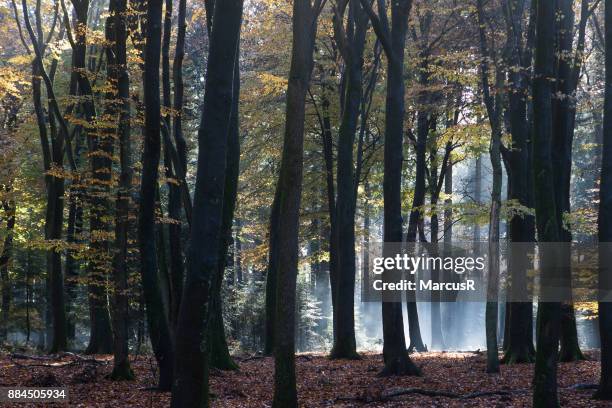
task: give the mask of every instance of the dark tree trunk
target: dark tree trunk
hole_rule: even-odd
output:
[[[67,128],[59,110],[53,89],[53,76],[58,63],[56,59],[52,64],[51,78],[44,69],[44,50],[47,45],[43,37],[40,18],[36,18],[37,38],[30,22],[28,8],[26,0],[22,0],[24,23],[28,32],[36,56],[33,62],[33,75],[42,76],[46,86],[49,109],[49,133],[47,133],[45,114],[42,105],[40,79],[33,76],[33,96],[43,153],[43,160],[45,171],[49,171],[53,167],[63,169],[64,143],[68,135]],[[47,326],[47,332],[53,339],[46,339],[52,353],[67,349],[67,336],[65,302],[61,254],[54,246],[47,253],[47,296],[50,301],[51,308],[47,307],[47,324],[51,321],[51,327]],[[47,205],[45,217],[45,240],[60,240],[62,236],[63,224],[63,205],[64,183],[63,177],[47,175],[45,178],[47,190]],[[35,16],[40,17],[40,3],[36,4]],[[59,133],[57,127],[58,121],[60,126]]]
[[[570,56],[573,50],[573,31],[574,23],[573,0],[558,0],[558,15],[556,23],[558,53],[556,64],[557,71],[556,94],[553,100],[553,144],[552,155],[554,174],[555,196],[559,237],[562,242],[571,242],[572,238],[571,231],[564,226],[563,218],[565,214],[570,212],[570,190],[572,159],[572,147],[574,131],[575,113],[575,103],[572,99],[575,97],[574,70]],[[585,359],[579,347],[574,310],[573,306],[569,302],[563,304],[561,310],[561,323],[559,360],[566,362]],[[565,272],[569,281],[571,278],[571,251],[566,251],[562,254],[564,258]]]
[[[227,264],[229,246],[232,240],[232,225],[236,204],[238,184],[240,152],[239,113],[240,75],[240,66],[238,58],[234,64],[234,76],[232,102],[232,108],[228,138],[225,184],[224,192],[221,233],[221,243],[218,269],[212,281],[209,339],[210,348],[210,367],[225,370],[235,370],[239,366],[231,359],[226,339],[222,310],[222,303],[221,290]]]
[[[313,66],[313,57],[318,15],[320,11],[321,1],[317,0],[312,5],[310,0],[295,0],[293,4],[293,28],[291,62],[287,89],[283,151],[275,198],[278,198],[278,216],[282,223],[277,230],[277,248],[278,264],[282,266],[277,271],[274,347],[275,366],[273,408],[292,408],[298,406],[297,397],[295,363],[295,327],[296,287],[298,260],[298,239],[300,203],[302,187],[305,102]]]
[[[362,86],[363,57],[368,20],[358,0],[350,0],[348,4],[349,10],[349,28],[346,34],[347,41],[345,46],[346,80],[342,118],[339,131],[337,163],[337,190],[336,217],[338,225],[334,238],[338,249],[337,266],[338,270],[336,286],[331,289],[336,292],[334,308],[334,344],[330,356],[334,358],[357,358],[354,317],[355,268],[355,215],[356,205],[354,185],[355,181],[355,167],[353,153],[363,91]],[[342,22],[335,21],[337,30],[341,30]]]
[[[142,168],[138,224],[138,236],[141,264],[141,275],[150,339],[159,368],[159,389],[168,390],[172,388],[173,368],[173,348],[168,315],[163,300],[158,273],[158,262],[156,244],[155,210],[157,201],[156,197],[161,144],[160,131],[160,87],[159,74],[161,39],[162,0],[147,1],[147,21],[144,72],[144,100],[145,104],[144,149],[142,160]]]
[[[228,148],[234,93],[235,64],[238,64],[238,49],[243,5],[242,0],[228,0],[215,4],[210,42],[202,117],[198,133],[198,162],[188,257],[186,279],[182,296],[176,333],[175,380],[173,384],[171,406],[175,408],[208,406],[208,360],[209,346],[205,338],[209,328],[211,292],[220,263],[222,240],[222,231]]]
[[[362,5],[367,11],[379,39],[383,44],[388,62],[387,73],[386,98],[383,193],[384,203],[384,213],[383,230],[384,242],[393,243],[402,242],[401,190],[403,130],[404,116],[404,95],[405,91],[403,75],[405,41],[412,0],[393,1],[391,6],[392,26],[388,27],[384,1],[379,2],[379,18],[375,15],[366,0],[362,0]],[[380,374],[385,375],[418,375],[419,371],[410,358],[407,351],[403,327],[402,302],[382,302],[383,354],[385,367]]]
[[[264,355],[270,356],[274,353],[275,331],[275,321],[277,276],[279,267],[278,250],[279,246],[278,239],[278,232],[280,225],[279,212],[280,198],[278,188],[274,197],[270,216],[269,241],[268,264],[266,278],[265,307],[264,348]]]
[[[601,300],[607,300],[599,302],[599,322],[601,345],[601,373],[599,387],[595,395],[598,399],[612,400],[612,304],[611,300],[612,290],[612,253],[610,247],[612,240],[612,0],[605,0],[605,88],[604,115],[601,176],[599,197],[600,201],[598,227],[600,247],[599,284]]]
[[[551,154],[553,135],[553,114],[552,103],[555,53],[554,46],[554,26],[556,10],[554,2],[538,1],[537,8],[536,37],[533,91],[534,125],[533,159],[536,217],[539,242],[558,242],[559,238],[555,200],[553,166]],[[557,391],[557,367],[560,324],[560,302],[540,301],[538,309],[538,329],[534,381],[533,404],[535,408],[559,406]],[[546,289],[547,279],[554,277],[555,254],[548,247],[544,247],[541,256],[542,288]]]
[[[11,260],[13,245],[13,233],[15,225],[16,207],[14,200],[9,198],[2,202],[2,206],[5,213],[6,223],[6,229],[5,236],[0,257],[0,269],[1,297],[1,302],[2,314],[0,317],[0,341],[6,341],[8,333],[9,314],[10,310],[12,289],[9,277],[9,267]],[[3,186],[4,192],[10,194],[11,189],[10,184]]]
[[[173,133],[178,159],[178,167],[175,163],[175,174],[180,173],[178,183],[185,183],[184,176],[187,166],[187,149],[182,128],[184,86],[182,69],[184,56],[186,24],[186,0],[179,0],[178,9],[177,35],[173,65],[173,84],[174,88],[173,101],[173,106],[175,114],[173,118]],[[180,306],[180,299],[183,290],[184,272],[184,260],[182,240],[182,223],[173,223],[169,226],[171,285],[173,295],[171,309],[174,323],[178,318],[178,313]],[[172,185],[169,192],[168,205],[169,216],[177,220],[181,220],[180,213],[181,205],[185,205],[183,196],[179,190],[180,188],[187,189],[185,185],[180,186]]]
[[[488,239],[489,253],[488,277],[487,286],[486,321],[487,367],[487,373],[499,373],[498,343],[497,339],[498,321],[498,310],[499,270],[500,254],[499,250],[502,177],[502,167],[500,153],[502,130],[502,105],[500,89],[503,85],[503,77],[499,69],[496,70],[496,77],[495,84],[492,88],[489,83],[489,59],[496,60],[495,50],[490,51],[485,29],[487,25],[484,14],[483,0],[477,0],[477,8],[479,28],[481,59],[481,82],[483,98],[487,112],[491,129],[490,155],[493,175],[489,224],[489,235]]]
[[[178,315],[184,270],[184,264],[181,241],[181,205],[180,186],[176,185],[184,181],[177,170],[180,166],[181,174],[187,166],[182,160],[182,156],[177,153],[178,164],[171,159],[173,149],[171,137],[172,130],[171,115],[167,113],[163,117],[163,125],[162,130],[164,145],[164,159],[168,190],[168,217],[174,220],[168,226],[168,255],[169,277],[168,281],[169,287],[169,318],[171,326],[175,328]],[[172,26],[172,12],[173,4],[172,0],[165,0],[162,45],[162,103],[167,112],[172,109],[170,75],[170,45]]]
[[[423,219],[426,190],[426,162],[427,140],[432,124],[436,122],[430,116],[425,107],[428,102],[428,96],[425,91],[421,91],[418,97],[421,108],[417,114],[417,136],[415,149],[416,157],[416,165],[415,186],[413,200],[408,223],[408,228],[405,241],[413,243],[417,241],[417,233],[419,226],[423,226]],[[415,350],[421,352],[428,350],[422,340],[417,307],[413,292],[407,293],[407,307],[410,342],[409,350]],[[427,56],[421,54],[421,70],[419,76],[419,85],[425,88],[428,86],[429,76]]]
[[[323,148],[323,154],[325,166],[326,184],[326,191],[329,219],[329,226],[326,230],[329,234],[328,246],[329,254],[329,284],[331,291],[331,300],[332,310],[335,310],[336,298],[336,291],[332,290],[337,286],[337,269],[338,247],[336,238],[337,232],[336,202],[335,193],[333,163],[333,146],[329,108],[330,104],[326,94],[323,92],[322,109],[323,115],[321,132]],[[335,327],[336,320],[332,317],[332,325]],[[335,336],[336,331],[334,328],[333,332]]]
[[[129,310],[128,297],[128,233],[130,225],[129,216],[131,193],[132,168],[131,161],[129,76],[127,70],[127,56],[126,51],[127,31],[124,15],[127,9],[127,0],[111,0],[109,7],[109,16],[107,22],[107,37],[114,46],[107,51],[107,62],[109,69],[109,76],[112,80],[116,80],[116,89],[118,121],[117,130],[119,146],[119,155],[121,170],[116,202],[115,247],[116,252],[113,261],[113,281],[114,285],[113,302],[114,366],[110,377],[116,380],[127,380],[135,378],[130,366],[128,345],[129,327],[128,314]]]
[[[529,92],[529,69],[532,59],[532,29],[535,19],[535,9],[532,5],[527,43],[523,46],[523,8],[517,3],[510,2],[505,10],[505,16],[511,52],[507,53],[509,66],[521,66],[521,71],[513,70],[509,72],[508,112],[512,142],[511,149],[505,152],[509,182],[509,198],[528,208],[534,207],[530,195],[531,162],[531,149],[529,124],[527,114],[527,96]],[[507,316],[506,334],[504,338],[505,350],[503,361],[508,364],[533,362],[535,354],[532,332],[533,308],[531,302],[519,301],[527,292],[527,279],[526,272],[528,268],[529,254],[517,245],[509,247],[513,254],[509,258],[511,262],[509,266],[512,274],[511,287],[511,296],[514,301],[508,303],[506,312]],[[509,235],[512,243],[528,243],[535,241],[535,227],[534,216],[527,214],[511,216]]]

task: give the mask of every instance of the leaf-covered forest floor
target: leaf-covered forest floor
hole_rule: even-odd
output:
[[[448,353],[419,353],[411,356],[424,373],[422,377],[381,377],[376,376],[381,368],[381,355],[364,354],[362,360],[348,361],[333,361],[320,354],[299,354],[297,358],[299,396],[302,407],[352,407],[356,406],[379,407],[530,407],[533,364],[501,365],[501,375],[489,375],[485,373],[485,354],[478,352]],[[71,407],[169,407],[169,394],[150,390],[155,385],[156,369],[152,356],[134,356],[132,362],[137,378],[130,382],[113,382],[106,378],[112,368],[112,356],[85,356],[68,353],[58,356],[40,356],[28,359],[28,355],[3,352],[0,356],[0,386],[66,386],[69,390]],[[236,358],[241,370],[231,372],[211,371],[211,391],[214,407],[270,407],[273,387],[273,358],[253,357]],[[610,407],[612,404],[592,400],[592,385],[598,381],[599,367],[596,353],[588,353],[590,360],[576,363],[561,363],[559,369],[559,390],[561,405],[567,407]],[[43,406],[34,404],[15,404],[14,407]]]

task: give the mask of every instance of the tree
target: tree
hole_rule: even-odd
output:
[[[11,261],[13,246],[13,238],[16,216],[16,203],[10,196],[11,192],[11,188],[10,184],[5,184],[0,190],[3,196],[8,196],[3,198],[1,202],[2,209],[5,213],[6,221],[6,234],[3,243],[2,250],[0,254],[0,272],[1,294],[1,303],[2,313],[0,320],[2,323],[2,327],[0,330],[0,340],[5,340],[7,339],[12,290],[11,283],[9,276],[9,265]]]
[[[128,344],[129,328],[128,313],[129,309],[128,300],[128,246],[130,224],[129,217],[132,171],[131,156],[129,80],[127,69],[127,56],[126,47],[127,33],[126,24],[127,0],[112,0],[109,5],[109,16],[107,22],[107,38],[111,45],[107,51],[107,61],[110,79],[116,81],[116,99],[110,103],[117,103],[118,111],[118,122],[116,131],[118,135],[120,164],[121,168],[116,204],[115,239],[115,247],[116,253],[113,261],[114,303],[113,311],[114,357],[114,365],[111,379],[133,379],[134,375],[130,366]]]
[[[295,315],[298,250],[298,238],[299,216],[302,186],[305,102],[313,66],[313,54],[316,35],[318,17],[324,4],[324,0],[295,0],[293,4],[293,14],[292,18],[293,30],[291,60],[286,98],[285,125],[281,163],[273,206],[278,212],[279,225],[274,233],[278,234],[275,248],[270,248],[271,253],[277,256],[275,317],[274,340],[275,374],[273,408],[298,407],[295,366]]]
[[[68,132],[66,124],[60,112],[53,88],[53,83],[44,66],[44,53],[48,42],[43,37],[40,19],[36,20],[38,37],[35,33],[30,22],[27,0],[22,0],[24,23],[28,32],[35,55],[33,63],[33,95],[40,137],[43,150],[44,166],[47,173],[46,179],[47,193],[47,206],[45,222],[45,240],[61,239],[63,224],[63,204],[64,180],[60,174],[48,174],[53,169],[61,171],[64,161],[64,143],[68,141]],[[64,351],[67,346],[67,333],[64,288],[61,260],[61,254],[53,245],[48,252],[47,259],[49,290],[51,302],[52,339],[50,351]],[[37,76],[42,76],[47,92],[49,107],[53,114],[49,119],[49,134],[47,130],[41,99],[40,80]],[[37,4],[36,16],[40,14],[40,5]],[[60,129],[56,128],[59,123]]]
[[[528,115],[529,85],[531,80],[530,69],[533,57],[533,43],[535,35],[536,2],[532,2],[528,26],[524,28],[523,17],[526,2],[509,2],[503,9],[506,28],[507,46],[510,51],[505,56],[508,68],[508,106],[509,126],[512,139],[509,149],[502,146],[502,152],[508,175],[509,185],[509,199],[514,200],[523,208],[531,208],[533,204],[533,188],[531,174],[532,151],[531,142],[531,123]],[[533,311],[532,302],[522,301],[527,291],[527,283],[528,253],[520,243],[527,243],[535,241],[535,219],[528,211],[511,216],[509,223],[509,233],[511,242],[520,244],[510,246],[511,256],[510,268],[512,279],[510,289],[513,301],[509,302],[506,313],[508,323],[504,340],[506,348],[503,361],[509,364],[532,362],[535,354],[532,332]]]
[[[611,259],[610,242],[612,242],[612,1],[606,0],[605,5],[605,73],[604,128],[602,152],[602,162],[599,198],[600,196],[598,227],[598,235],[600,248],[599,255],[599,277],[600,301],[598,305],[601,346],[601,373],[599,387],[595,395],[597,399],[612,400],[612,304],[609,300],[612,287]]]
[[[533,156],[536,221],[539,241],[544,243],[551,242],[558,242],[559,238],[556,211],[552,155],[553,119],[552,99],[554,71],[554,57],[555,49],[550,45],[554,43],[554,23],[557,9],[554,2],[538,1],[537,8],[535,58],[533,88],[534,117]],[[550,301],[540,300],[538,308],[538,329],[534,378],[533,407],[550,407],[559,405],[557,393],[557,366],[560,325],[560,303],[546,299],[546,292],[542,298]],[[555,255],[550,247],[545,245],[541,254],[542,288],[547,290],[547,283],[554,277]]]
[[[145,110],[144,139],[144,149],[142,159],[142,166],[138,223],[138,236],[141,264],[141,275],[151,342],[159,368],[159,378],[158,389],[168,390],[172,387],[173,375],[173,347],[168,316],[162,297],[158,275],[158,263],[155,237],[155,214],[157,185],[161,143],[160,134],[160,87],[159,74],[161,39],[162,0],[147,1],[147,21],[144,72],[143,78]]]
[[[204,101],[200,126],[198,130],[198,162],[186,276],[179,312],[176,336],[175,380],[172,389],[172,408],[208,406],[208,357],[209,347],[206,343],[206,334],[209,326],[211,293],[216,288],[210,288],[219,267],[222,242],[222,226],[227,165],[228,141],[230,134],[234,92],[235,66],[238,62],[239,41],[243,7],[243,0],[232,0],[215,3],[207,67],[207,72]]]
[[[232,240],[232,223],[234,219],[238,186],[240,151],[239,106],[240,80],[240,65],[237,59],[234,68],[234,77],[232,103],[228,141],[226,165],[226,174],[224,191],[221,234],[221,240],[218,269],[213,277],[212,282],[209,340],[210,348],[210,361],[211,367],[228,370],[238,369],[238,365],[233,361],[228,349],[223,318],[221,290],[227,264],[229,247]]]
[[[403,69],[405,41],[412,1],[406,0],[391,2],[391,27],[389,28],[384,1],[379,1],[378,17],[366,0],[362,0],[362,5],[367,12],[377,36],[383,46],[387,59],[387,78],[385,131],[383,192],[384,200],[384,219],[383,234],[385,243],[402,242],[401,191],[402,155],[404,112],[404,94]],[[419,375],[419,370],[411,360],[407,352],[404,331],[397,328],[403,328],[402,304],[395,302],[382,302],[383,343],[383,355],[385,366],[380,374],[387,375]]]
[[[486,25],[484,11],[483,0],[477,0],[477,7],[480,43],[481,57],[481,83],[483,98],[486,107],[491,129],[490,155],[493,174],[493,181],[489,222],[489,262],[486,312],[487,373],[499,373],[499,365],[497,335],[498,319],[498,304],[497,300],[499,287],[499,231],[501,204],[502,174],[500,151],[502,132],[501,118],[502,114],[501,92],[495,92],[503,82],[503,77],[498,69],[496,73],[495,86],[491,87],[489,83],[489,60],[495,61],[495,53],[489,50],[494,48],[494,44],[490,49],[486,36],[485,29]]]
[[[353,154],[358,121],[363,93],[362,85],[363,57],[368,23],[368,19],[358,0],[350,0],[337,4],[335,12],[334,25],[336,40],[346,65],[345,71],[346,83],[343,97],[344,105],[341,110],[342,116],[338,137],[336,219],[338,225],[333,238],[338,249],[336,286],[331,289],[336,292],[334,307],[334,345],[330,355],[334,358],[357,358],[355,335],[354,306],[355,278],[355,212],[356,208],[355,169]],[[347,6],[349,7],[347,31],[342,28],[344,13]]]

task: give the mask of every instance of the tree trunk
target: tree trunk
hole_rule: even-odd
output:
[[[534,150],[533,159],[536,217],[539,242],[558,242],[559,238],[555,204],[553,166],[551,154],[553,126],[552,100],[554,71],[553,72],[555,49],[550,45],[554,43],[554,25],[556,10],[554,2],[537,1],[536,43],[533,90],[534,128]],[[557,367],[560,324],[560,302],[540,301],[538,309],[538,330],[534,379],[533,405],[537,408],[559,406],[557,391]],[[541,256],[542,288],[546,289],[547,279],[554,277],[555,255],[550,249],[544,246]]]
[[[483,5],[483,0],[477,0],[477,4],[481,57],[481,82],[483,98],[489,119],[491,130],[490,155],[493,174],[488,243],[489,249],[489,261],[487,289],[486,318],[487,373],[499,373],[498,343],[497,339],[498,321],[498,304],[500,253],[499,249],[501,197],[502,183],[502,169],[500,151],[502,132],[502,105],[500,89],[503,85],[504,79],[500,70],[496,68],[495,84],[492,88],[489,83],[489,59],[495,60],[495,50],[490,51],[485,30],[487,24],[485,20]]]
[[[161,36],[162,0],[147,1],[147,23],[145,53],[144,86],[145,117],[144,132],[144,150],[143,154],[138,223],[138,238],[141,262],[141,275],[150,339],[159,368],[159,378],[158,389],[167,391],[172,387],[173,369],[173,348],[167,311],[163,301],[158,272],[158,264],[156,244],[155,209],[157,200],[156,196],[161,143],[160,132],[160,86],[159,75]]]
[[[330,356],[334,358],[344,358],[353,359],[359,357],[356,350],[354,312],[355,270],[355,215],[356,205],[354,185],[355,181],[355,165],[353,157],[355,138],[363,93],[362,84],[363,57],[368,20],[358,0],[350,0],[348,4],[350,20],[346,48],[346,84],[338,142],[337,169],[337,191],[336,214],[338,226],[335,237],[338,253],[337,264],[338,272],[336,286],[332,290],[336,291],[336,302],[334,306],[334,316],[335,326],[334,344]]]
[[[305,102],[313,65],[313,55],[320,4],[318,0],[311,4],[310,0],[295,0],[293,4],[293,40],[286,103],[284,140],[280,171],[276,191],[278,199],[278,216],[282,223],[278,229],[278,262],[280,267],[277,271],[274,350],[275,364],[273,408],[298,407],[297,398],[295,363],[295,327],[296,285],[298,261],[298,239],[300,200],[302,187]]]
[[[405,41],[412,0],[393,1],[391,6],[392,26],[388,28],[384,1],[379,2],[379,17],[376,18],[371,9],[367,9],[369,2],[362,0],[362,5],[368,13],[380,41],[387,43],[384,47],[388,62],[387,72],[386,99],[383,190],[384,208],[383,234],[385,243],[398,243],[402,241],[401,191],[403,130],[404,116],[404,95],[405,91],[403,75]],[[383,348],[384,367],[381,375],[418,375],[420,372],[408,355],[403,328],[402,306],[401,302],[382,302]]]
[[[121,170],[116,202],[115,247],[116,251],[113,262],[113,281],[114,285],[113,302],[114,365],[111,378],[117,380],[129,380],[135,378],[129,362],[129,351],[128,347],[129,325],[128,314],[129,310],[128,293],[128,248],[129,214],[131,194],[132,167],[131,161],[129,76],[127,70],[127,57],[126,50],[127,32],[125,20],[123,16],[127,9],[127,0],[111,0],[109,7],[109,16],[107,22],[107,38],[114,47],[107,49],[107,62],[109,69],[109,76],[112,80],[116,80],[116,91],[118,115],[117,133],[119,140],[119,155]]]
[[[552,155],[554,174],[555,196],[559,237],[562,242],[572,242],[572,236],[571,231],[565,227],[563,220],[564,214],[570,213],[570,191],[572,160],[572,146],[574,133],[575,111],[575,103],[572,99],[575,97],[574,70],[570,56],[573,50],[573,38],[574,16],[572,0],[558,0],[558,15],[556,23],[558,50],[556,65],[557,69],[556,94],[553,100],[553,144]],[[562,304],[561,313],[561,324],[559,361],[567,362],[585,359],[579,348],[574,309],[570,302]],[[564,251],[564,271],[567,279],[571,281],[571,251]]]
[[[529,69],[532,59],[531,47],[532,43],[530,34],[535,18],[535,9],[532,5],[528,32],[528,40],[524,47],[520,47],[523,30],[522,18],[524,10],[515,3],[509,3],[505,13],[508,37],[511,42],[511,52],[507,53],[509,66],[521,65],[522,71],[513,70],[509,72],[508,112],[512,142],[511,149],[505,153],[509,182],[509,198],[528,208],[533,208],[531,189],[531,160],[530,126],[527,114],[527,100],[524,96],[529,94]],[[504,363],[532,363],[535,355],[532,332],[533,311],[532,302],[520,301],[527,293],[527,271],[529,263],[529,252],[523,250],[523,245],[535,241],[535,228],[534,217],[528,214],[512,215],[509,221],[510,227],[509,232],[511,243],[524,243],[522,245],[510,245],[509,267],[512,279],[510,288],[512,301],[507,304],[507,322],[504,339],[505,348]]]
[[[424,221],[423,219],[426,190],[426,161],[427,141],[431,126],[436,120],[432,121],[429,113],[425,110],[425,106],[428,102],[428,96],[425,91],[421,91],[418,96],[420,109],[417,115],[417,134],[415,150],[416,156],[416,166],[415,187],[412,205],[408,223],[408,228],[406,236],[406,241],[412,243],[417,242],[417,231]],[[415,299],[415,295],[412,291],[407,293],[407,307],[410,342],[409,350],[415,350],[419,352],[428,351],[422,340],[417,307]],[[427,55],[420,54],[421,61],[420,65],[421,69],[419,76],[419,85],[424,88],[427,87],[429,79]]]
[[[599,287],[600,291],[599,314],[599,321],[601,345],[601,373],[599,387],[594,397],[606,400],[612,400],[612,267],[612,253],[610,247],[612,240],[612,0],[605,0],[605,86],[604,115],[601,176],[599,197],[600,201],[598,227],[598,236],[600,244],[599,259]]]
[[[224,370],[234,370],[239,367],[232,359],[229,352],[226,338],[222,310],[222,303],[221,290],[228,258],[228,249],[232,239],[232,225],[235,211],[238,185],[240,153],[239,114],[240,74],[240,65],[238,59],[234,65],[234,75],[232,105],[232,109],[228,139],[226,166],[226,173],[223,204],[221,235],[221,244],[218,269],[213,280],[211,297],[209,341],[210,345],[210,363],[211,367]]]
[[[9,198],[2,202],[2,206],[5,213],[6,220],[6,233],[3,244],[2,251],[0,255],[0,282],[2,287],[1,294],[1,302],[2,314],[0,318],[1,323],[0,328],[0,341],[6,341],[8,333],[9,314],[10,310],[12,289],[9,277],[9,267],[11,260],[13,244],[13,233],[15,225],[16,206],[14,200]],[[10,184],[3,186],[4,192],[10,194],[11,189]]]
[[[209,347],[206,340],[206,334],[209,330],[211,287],[219,267],[222,242],[222,226],[225,192],[228,146],[232,115],[235,65],[239,63],[238,51],[243,5],[242,0],[228,0],[215,4],[210,42],[202,117],[198,133],[198,162],[186,276],[180,307],[176,336],[175,380],[173,385],[171,406],[175,408],[208,406],[208,359]]]
[[[269,239],[268,265],[266,277],[264,339],[264,355],[269,356],[273,355],[274,351],[275,333],[275,320],[277,284],[277,278],[279,266],[278,251],[279,246],[278,237],[278,232],[280,225],[279,213],[280,199],[280,193],[277,188],[274,197],[270,216]]]

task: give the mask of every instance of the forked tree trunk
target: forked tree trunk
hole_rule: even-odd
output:
[[[160,87],[159,74],[161,39],[162,0],[152,0],[147,2],[147,29],[146,35],[144,81],[145,122],[144,127],[144,150],[143,154],[138,223],[138,236],[141,264],[141,275],[150,339],[159,369],[158,389],[170,390],[173,379],[173,347],[167,310],[164,304],[159,280],[155,217],[157,198],[157,186],[161,144],[160,131],[161,110],[160,105]]]
[[[362,5],[368,14],[377,35],[383,45],[388,62],[387,73],[386,100],[383,191],[384,207],[383,235],[385,243],[398,243],[402,241],[401,190],[403,130],[404,116],[404,96],[405,91],[403,74],[405,41],[412,0],[402,0],[391,2],[391,29],[387,23],[385,2],[380,0],[378,18],[374,13],[368,1],[362,0]],[[420,372],[408,355],[403,327],[402,306],[401,302],[382,302],[383,348],[384,367],[381,375],[418,375]]]
[[[346,36],[347,40],[345,53],[346,74],[346,86],[338,139],[336,217],[338,225],[334,239],[338,248],[337,268],[338,272],[336,286],[331,289],[336,292],[334,308],[334,343],[330,356],[334,358],[359,358],[356,349],[354,307],[355,277],[356,270],[355,263],[355,215],[356,205],[354,185],[355,181],[355,166],[353,154],[358,121],[363,94],[362,85],[363,58],[368,20],[358,0],[348,0],[350,25]],[[336,21],[336,31],[341,30],[342,22]]]
[[[185,285],[181,299],[176,334],[175,380],[173,384],[171,406],[184,408],[208,406],[208,348],[206,338],[209,328],[211,293],[215,275],[218,271],[222,242],[222,224],[225,193],[228,143],[233,105],[235,66],[238,62],[238,49],[243,7],[243,0],[228,0],[215,3],[210,42],[202,117],[198,133],[198,161]]]

